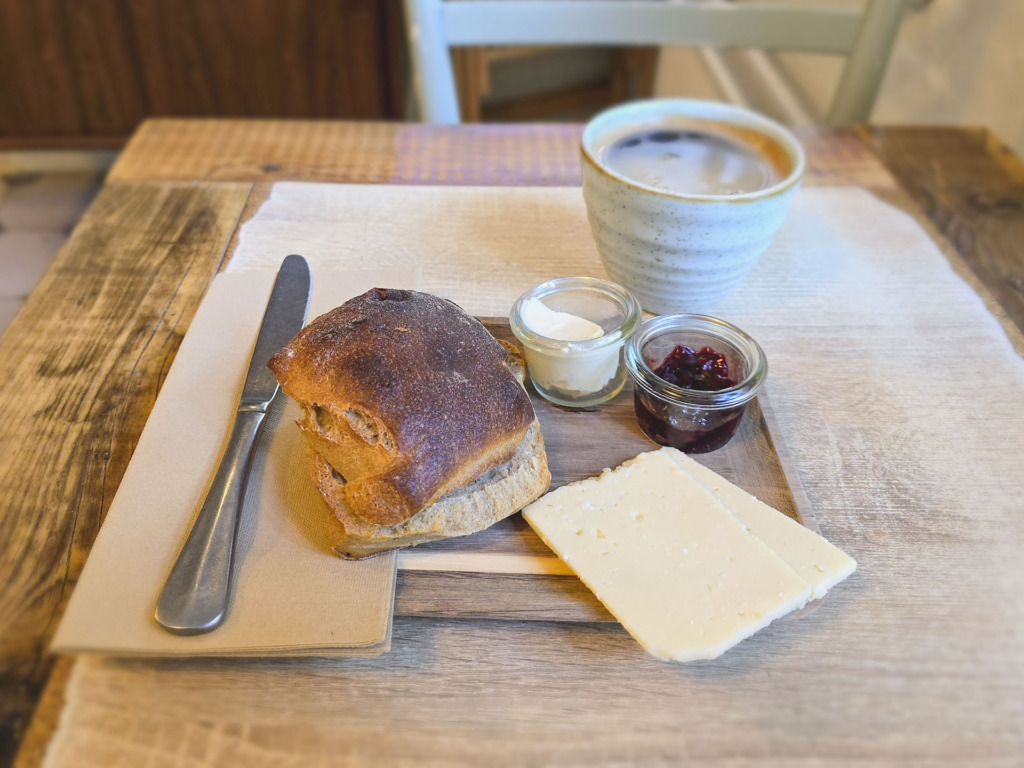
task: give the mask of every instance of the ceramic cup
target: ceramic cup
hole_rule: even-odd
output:
[[[803,174],[806,159],[798,140],[782,126],[749,110],[715,102],[671,99],[634,102],[608,109],[587,124],[582,139],[583,193],[593,236],[608,275],[635,295],[644,309],[653,313],[706,313],[733,291],[756,264],[782,222]],[[605,152],[616,142],[643,130],[695,130],[747,142],[772,163],[778,181],[758,191],[723,195],[670,192],[629,179],[607,167]]]

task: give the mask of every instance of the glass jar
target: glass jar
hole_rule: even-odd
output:
[[[564,277],[547,281],[524,293],[513,305],[510,315],[510,324],[514,334],[522,344],[530,377],[538,393],[555,404],[570,407],[590,407],[607,401],[620,392],[626,380],[623,358],[624,346],[640,325],[642,311],[635,298],[624,288],[606,280],[587,277]],[[600,326],[602,332],[599,337],[580,341],[567,341],[550,338],[527,325],[522,315],[523,303],[531,299],[538,299],[551,310],[570,314]]]
[[[714,317],[692,314],[672,314],[654,318],[644,323],[628,344],[625,356],[626,365],[634,385],[634,405],[638,422],[643,432],[658,444],[673,447],[688,453],[701,453],[716,450],[729,442],[740,423],[747,403],[754,398],[763,385],[767,375],[767,361],[763,350],[753,338],[735,326]],[[725,356],[731,378],[737,384],[715,391],[707,391],[685,388],[669,383],[654,373],[677,347],[682,345],[698,351],[706,346]]]

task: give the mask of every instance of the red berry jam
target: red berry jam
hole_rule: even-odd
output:
[[[709,347],[704,347],[696,352],[686,345],[678,345],[653,372],[659,377],[669,383],[684,389],[707,391],[715,391],[736,386],[736,382],[730,377],[728,363],[724,355]]]
[[[744,406],[718,409],[669,405],[642,392],[640,388],[634,388],[634,405],[640,427],[654,442],[690,453],[710,452],[724,446],[733,436],[742,418]],[[731,377],[727,360],[724,355],[709,347],[696,351],[684,345],[678,345],[653,372],[661,379],[680,388],[711,392],[736,386],[736,381]]]

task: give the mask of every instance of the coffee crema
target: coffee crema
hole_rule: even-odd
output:
[[[600,158],[607,168],[628,179],[656,189],[682,194],[722,196],[738,195],[760,191],[779,183],[789,172],[788,163],[783,149],[765,136],[731,126],[719,128],[658,126],[642,129],[617,138],[601,149]]]

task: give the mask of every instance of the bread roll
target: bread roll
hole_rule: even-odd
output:
[[[298,423],[307,443],[315,482],[345,530],[346,543],[338,548],[345,556],[358,557],[398,546],[480,530],[521,508],[546,490],[549,480],[543,442],[528,395],[521,385],[522,365],[476,320],[449,301],[414,291],[373,289],[315,320],[269,362],[285,393],[301,404],[302,416]]]
[[[344,502],[343,485],[339,485],[330,466],[321,455],[308,448],[315,483],[337,519],[337,525],[333,526],[335,542],[332,547],[335,552],[346,559],[358,559],[389,550],[449,538],[471,534],[489,527],[519,510],[538,498],[547,490],[550,480],[539,423],[535,422],[528,431],[516,452],[510,460],[488,471],[472,483],[451,492],[403,523],[391,526],[376,526],[348,512]]]

